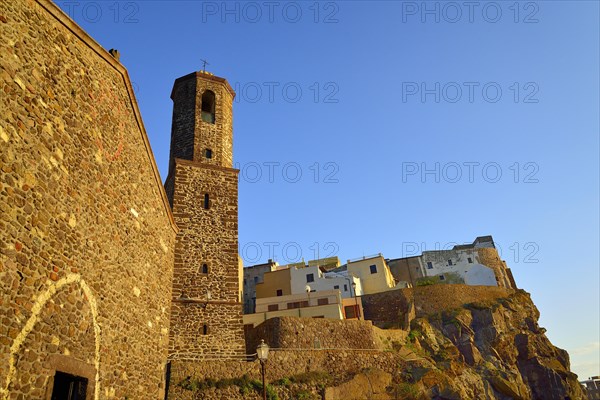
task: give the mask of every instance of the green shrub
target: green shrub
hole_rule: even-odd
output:
[[[257,380],[251,380],[246,374],[240,378],[233,378],[217,380],[209,378],[201,380],[195,379],[188,376],[176,385],[186,390],[195,391],[203,391],[209,388],[213,388],[222,389],[233,386],[238,386],[240,389],[240,394],[246,396],[254,391],[262,393],[262,382]],[[270,400],[278,400],[278,396],[272,386],[267,384],[267,398]]]
[[[416,400],[422,398],[421,392],[417,385],[403,382],[392,386],[392,390],[393,394],[396,398],[411,400]]]
[[[280,386],[284,386],[289,387],[292,383],[289,378],[285,377],[273,382],[274,385]]]
[[[311,371],[295,375],[290,377],[290,381],[294,383],[305,384],[315,384],[321,382],[327,382],[332,378],[328,372],[318,371]]]
[[[315,400],[319,398],[312,393],[308,391],[304,390],[301,391],[297,391],[295,395],[297,400]]]

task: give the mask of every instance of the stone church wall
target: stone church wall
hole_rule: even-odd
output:
[[[164,387],[164,370],[167,355],[174,239],[176,231],[142,123],[126,70],[50,1],[17,0],[0,2],[0,204],[0,398],[45,399],[52,390],[55,370],[88,378],[88,399],[161,398]]]

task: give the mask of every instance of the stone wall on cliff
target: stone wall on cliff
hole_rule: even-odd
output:
[[[404,329],[408,329],[413,318],[435,313],[451,308],[458,308],[465,304],[485,300],[490,300],[509,296],[514,290],[499,287],[481,286],[473,286],[461,284],[450,284],[446,285],[433,285],[393,290],[361,296],[365,318],[372,321],[374,325],[384,328],[394,327]]]

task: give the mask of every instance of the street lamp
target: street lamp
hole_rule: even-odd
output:
[[[355,307],[357,319],[360,320],[360,310],[358,304],[356,289],[356,282],[352,282],[352,287],[354,292],[355,302]]]
[[[311,306],[310,303],[310,293],[312,289],[311,288],[309,285],[306,285],[305,288],[305,290],[308,296],[308,304],[309,308]]]
[[[261,366],[261,370],[263,390],[263,400],[267,400],[267,394],[266,396],[267,391],[265,381],[265,364],[268,357],[269,350],[269,346],[265,343],[263,339],[261,339],[261,344],[256,348],[258,358],[260,362]]]

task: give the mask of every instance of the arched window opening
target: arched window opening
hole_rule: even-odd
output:
[[[207,192],[205,195],[204,193],[204,197],[203,208],[205,209],[209,209],[210,207],[210,200],[209,195]]]
[[[202,334],[204,335],[208,335],[208,325],[206,324],[204,324],[202,328]]]
[[[203,264],[201,269],[203,274],[208,274],[208,265],[205,263]]]
[[[211,90],[207,90],[202,94],[201,105],[201,116],[203,121],[208,123],[215,124],[215,110],[216,98],[214,92],[210,91]]]

